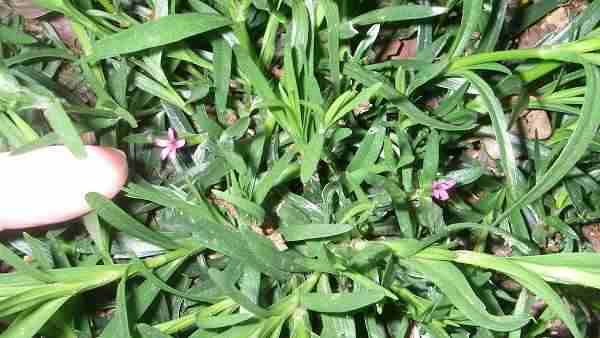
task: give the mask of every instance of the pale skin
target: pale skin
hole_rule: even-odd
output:
[[[50,146],[21,155],[12,156],[8,153],[0,153],[0,230],[11,229],[16,230],[65,222],[89,213],[90,209],[85,200],[85,195],[89,192],[97,192],[111,199],[122,189],[127,179],[128,169],[125,153],[113,148],[94,146],[86,146],[87,157],[81,161],[77,159],[63,146]]]

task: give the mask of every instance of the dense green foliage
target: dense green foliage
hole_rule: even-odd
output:
[[[46,337],[345,338],[426,337],[543,337],[563,328],[577,338],[595,336],[596,315],[600,309],[600,260],[581,228],[600,218],[600,164],[599,160],[600,88],[600,0],[579,7],[569,4],[564,24],[539,36],[533,48],[517,48],[515,38],[566,1],[550,0],[526,4],[505,0],[423,0],[417,1],[285,0],[34,0],[36,5],[68,18],[67,30],[78,43],[68,46],[52,26],[39,19],[36,37],[23,32],[28,21],[14,14],[0,18],[0,149],[24,152],[51,144],[65,144],[76,156],[85,156],[81,134],[93,132],[99,144],[120,148],[129,155],[130,181],[122,195],[112,201],[92,192],[86,198],[95,211],[66,227],[4,241],[0,246],[0,258],[16,271],[0,275],[0,316],[7,325],[2,338],[28,338],[39,332]],[[523,115],[531,109],[547,113],[551,135],[543,139],[518,131]],[[164,139],[170,127],[186,142],[173,159],[162,160],[155,140]],[[385,52],[396,42],[409,54],[391,58]]]

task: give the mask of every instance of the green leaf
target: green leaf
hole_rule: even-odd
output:
[[[12,66],[34,60],[50,58],[70,60],[73,61],[77,59],[74,55],[66,50],[55,48],[33,48],[19,54],[4,60],[4,64],[7,66]]]
[[[207,317],[205,318],[201,317],[196,320],[196,324],[199,328],[204,329],[213,329],[227,327],[237,325],[246,321],[255,316],[251,313],[240,313],[238,314],[224,315],[212,317]]]
[[[142,338],[172,338],[172,336],[162,332],[156,328],[153,327],[149,325],[142,323],[136,326],[137,329]]]
[[[46,273],[35,268],[29,264],[25,263],[25,261],[18,256],[4,245],[0,242],[0,259],[10,265],[18,271],[23,273],[37,280],[47,283],[51,283],[56,281],[54,277]]]
[[[116,313],[117,319],[119,323],[119,332],[121,338],[131,338],[131,334],[130,327],[128,311],[127,306],[126,287],[128,276],[127,269],[120,281],[117,289],[116,306]]]
[[[409,84],[406,90],[406,95],[411,96],[415,91],[417,89],[423,86],[429,82],[443,73],[447,68],[449,64],[448,58],[441,61],[427,65],[419,69],[418,73],[416,75]]]
[[[421,178],[422,186],[430,189],[431,186],[436,177],[438,171],[440,156],[440,136],[434,129],[430,134],[427,143],[425,147],[425,152],[423,162],[423,166]]]
[[[598,109],[598,97],[596,94],[600,87],[600,71],[595,65],[584,64],[586,75],[586,90],[585,101],[582,108],[582,112],[578,120],[574,131],[569,138],[565,146],[558,157],[551,166],[533,188],[515,202],[500,216],[496,220],[493,225],[494,226],[498,224],[513,211],[538,199],[560,182],[564,177],[576,164],[585,154],[594,137],[597,129],[600,124],[600,109]]]
[[[271,104],[279,103],[279,100],[270,86],[269,83],[263,73],[248,53],[248,52],[238,45],[236,45],[233,50],[237,59],[239,68],[250,81],[252,86],[256,91],[258,95]]]
[[[362,104],[368,103],[371,97],[372,97],[378,92],[379,92],[383,85],[382,83],[376,83],[362,90],[355,96],[341,107],[339,110],[335,111],[328,110],[326,115],[324,119],[326,127],[330,127],[336,122],[357,107]]]
[[[202,302],[206,302],[211,301],[205,297],[198,297],[192,294],[182,292],[170,286],[165,282],[159,278],[147,267],[146,267],[145,263],[138,258],[134,255],[132,255],[132,259],[136,264],[135,266],[140,273],[149,281],[160,290],[164,291],[183,298],[195,301]]]
[[[286,224],[279,227],[279,231],[282,233],[286,240],[290,242],[295,241],[301,241],[311,239],[323,238],[335,236],[351,231],[354,226],[347,224],[315,224],[293,225]]]
[[[449,299],[459,310],[477,326],[503,332],[516,330],[526,325],[529,320],[528,316],[524,314],[516,316],[496,316],[491,314],[485,309],[485,305],[477,296],[460,270],[450,262],[437,261],[420,259],[408,259],[408,264],[414,267],[418,271],[423,274],[425,278],[431,280]]]
[[[377,290],[366,290],[368,291],[363,291],[348,293],[319,293],[321,292],[308,293],[301,295],[301,303],[308,309],[316,312],[329,313],[341,313],[353,311],[377,303],[385,297],[385,293]]]
[[[443,7],[433,6],[409,5],[401,5],[399,6],[387,6],[383,8],[370,11],[352,19],[351,22],[358,25],[369,25],[379,23],[400,21],[404,21],[429,18],[446,13],[447,8]]]
[[[160,46],[180,41],[189,37],[229,25],[231,21],[223,16],[192,13],[171,15],[147,22],[139,25],[135,25],[130,28],[115,34],[106,37],[98,41],[93,47],[92,53],[86,58],[88,62],[95,63],[99,60]]]
[[[351,314],[345,313],[335,314],[337,313],[321,313],[320,315],[323,327],[321,334],[321,336],[325,338],[329,337],[333,337],[356,338],[356,325],[354,319]],[[319,292],[323,294],[331,294],[332,292],[328,275],[324,273],[320,278],[317,287]]]
[[[108,265],[113,264],[111,255],[110,254],[110,234],[107,228],[101,226],[98,216],[96,212],[91,212],[84,216],[82,220],[85,227],[95,245],[103,260],[104,264]]]
[[[220,199],[224,200],[232,204],[241,210],[246,212],[257,219],[262,222],[265,216],[265,212],[263,208],[259,205],[242,197],[230,193],[214,190],[213,192],[216,197]]]
[[[45,243],[41,241],[36,238],[31,236],[27,233],[23,234],[25,240],[31,249],[32,254],[31,255],[36,263],[40,266],[43,271],[48,270],[54,267],[54,264],[51,250],[49,246]]]
[[[489,112],[496,138],[500,151],[501,161],[507,180],[508,187],[515,187],[519,184],[518,177],[518,172],[515,153],[512,144],[508,130],[508,125],[504,116],[504,111],[500,102],[494,93],[493,89],[480,77],[474,73],[469,71],[463,71],[459,73],[470,81],[479,92]]]
[[[354,63],[350,63],[345,65],[343,70],[344,74],[365,85],[369,86],[382,81],[383,85],[380,95],[391,101],[398,109],[399,113],[408,115],[414,123],[422,124],[437,129],[451,131],[462,131],[471,129],[475,127],[473,124],[455,125],[439,120],[428,115],[415,106],[410,100],[397,91],[391,84],[385,82],[373,72],[369,71]]]
[[[459,31],[456,33],[454,42],[449,52],[450,58],[458,57],[463,54],[477,27],[483,11],[483,0],[469,0],[467,1],[463,1],[463,13],[461,25]]]
[[[85,149],[78,131],[60,103],[55,99],[50,99],[50,101],[46,107],[45,117],[52,128],[62,139],[65,145],[73,154],[76,158],[81,159],[86,157]]]
[[[136,320],[143,315],[154,301],[161,290],[152,281],[146,280],[130,292],[131,296],[129,300],[131,311],[131,319]],[[180,258],[156,270],[156,277],[160,279],[168,280],[179,268],[186,258]],[[112,338],[118,335],[120,328],[118,318],[113,317],[103,330],[99,338]]]
[[[274,186],[278,181],[286,169],[293,158],[296,154],[296,151],[292,149],[287,151],[283,156],[276,161],[266,175],[262,177],[256,186],[254,194],[255,196],[255,201],[261,204],[266,197],[268,193]]]
[[[193,205],[185,201],[171,195],[158,191],[154,188],[135,184],[130,184],[127,190],[129,194],[144,199],[149,200],[158,204],[169,207],[174,208],[183,213],[186,218],[195,231],[192,240],[196,243],[200,243],[206,247],[236,259],[268,275],[281,280],[289,278],[289,274],[269,264],[254,254],[245,239],[239,231],[231,226],[217,223],[212,219],[210,211],[206,210],[200,205]],[[281,259],[280,255],[276,255]]]
[[[30,338],[35,336],[35,335],[44,325],[62,306],[70,297],[66,296],[49,301],[30,311],[23,312],[13,320],[8,328],[2,332],[2,338]]]
[[[339,93],[341,84],[340,67],[340,55],[339,51],[340,47],[339,38],[339,33],[340,15],[337,3],[333,0],[327,0],[322,3],[324,8],[326,21],[327,21],[327,42],[328,46],[327,50],[328,54],[328,59],[331,81],[333,82],[336,94]]]
[[[232,299],[242,307],[254,315],[260,318],[264,318],[269,316],[269,312],[254,303],[246,296],[236,288],[223,272],[212,268],[208,270],[211,279],[215,282],[222,292]]]
[[[360,144],[359,148],[347,167],[347,172],[350,173],[357,171],[363,168],[367,168],[375,163],[379,157],[383,146],[386,129],[382,126],[375,123],[367,132]],[[360,182],[354,182],[358,184]]]
[[[37,40],[31,36],[14,27],[6,26],[0,26],[0,41],[15,44],[32,44],[37,42]]]
[[[301,181],[306,184],[311,178],[316,171],[322,154],[323,147],[325,140],[325,135],[322,133],[317,133],[312,136],[312,138],[308,144],[304,149],[303,154],[303,159],[301,163],[300,169],[301,177]]]
[[[523,286],[531,291],[544,300],[548,307],[553,310],[569,329],[575,338],[583,338],[577,326],[576,321],[568,306],[562,301],[560,297],[540,276],[528,269],[522,267],[515,262],[512,262],[505,258],[475,252],[463,251],[453,251],[456,255],[454,261],[477,266],[498,271],[507,275]]]
[[[150,229],[129,215],[107,198],[97,193],[88,193],[86,196],[87,203],[96,211],[99,216],[105,220],[111,225],[117,229],[137,238],[138,238],[166,249],[176,249],[181,246],[168,237]]]
[[[516,263],[529,270],[536,273],[549,282],[571,285],[580,285],[600,289],[600,267],[597,263],[597,254],[587,253],[574,253],[572,254],[556,254],[539,256],[511,257]]]
[[[229,90],[232,62],[232,50],[231,48],[225,39],[217,39],[212,41],[214,57],[214,74],[215,96],[215,106],[218,113],[223,114],[225,113],[227,103],[227,99],[229,95]]]
[[[491,11],[492,15],[489,21],[487,29],[484,33],[483,38],[478,47],[478,52],[486,52],[493,51],[496,45],[498,44],[501,33],[506,21],[507,11],[509,3],[509,0],[499,0],[493,2],[493,8]]]
[[[0,316],[5,317],[24,311],[35,308],[46,302],[59,298],[75,294],[80,286],[76,285],[55,284],[53,287],[41,286],[29,286],[24,290],[4,298],[0,303]]]

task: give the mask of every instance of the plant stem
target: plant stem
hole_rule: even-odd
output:
[[[208,307],[201,307],[194,309],[187,314],[179,318],[158,324],[154,326],[157,329],[168,334],[173,334],[191,327],[196,322],[196,318],[212,316],[231,308],[239,306],[234,301],[229,298]]]
[[[168,263],[174,260],[194,253],[199,251],[204,248],[199,247],[196,249],[192,250],[185,248],[175,250],[167,253],[163,255],[150,258],[143,260],[147,268],[152,269],[159,267]]]
[[[530,59],[555,60],[560,60],[567,54],[574,53],[578,55],[595,51],[600,49],[600,38],[589,38],[569,43],[545,47],[524,49],[510,50],[482,53],[461,57],[456,59],[450,64],[449,71],[451,71],[470,66],[486,63],[504,61],[512,61]],[[534,77],[538,77],[545,74],[549,71],[553,70],[560,66],[560,63],[554,62],[547,64],[542,68],[535,69],[535,72],[527,75]]]
[[[449,71],[452,71],[471,66],[487,63],[503,61],[507,61],[529,59],[540,58],[541,54],[539,49],[523,49],[519,50],[511,50],[491,52],[481,53],[458,58],[450,64]]]

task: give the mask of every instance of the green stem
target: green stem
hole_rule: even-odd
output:
[[[450,64],[449,71],[452,71],[471,66],[487,63],[503,61],[508,61],[528,59],[541,58],[543,53],[540,53],[540,49],[521,49],[519,50],[511,50],[491,52],[476,54],[458,58]]]
[[[216,315],[227,310],[233,309],[239,305],[229,298],[208,307],[197,308],[191,311],[187,314],[179,318],[155,325],[157,329],[168,334],[173,334],[191,327],[195,324],[197,317],[208,317]],[[284,298],[278,303],[272,306],[270,310],[274,313],[281,313],[273,318],[280,317],[283,319],[288,317],[295,311],[298,306],[298,294],[308,292],[314,288],[320,276],[319,272],[310,276],[298,287],[294,293]]]
[[[167,253],[163,255],[149,258],[144,260],[144,262],[147,268],[152,269],[159,267],[168,263],[174,260],[194,253],[202,250],[204,248],[198,247],[197,249],[191,250],[187,248],[178,249]],[[134,272],[134,270],[131,271]]]
[[[529,83],[534,81],[544,76],[561,67],[564,63],[553,61],[546,62],[542,62],[526,70],[520,71],[520,77],[525,83]]]
[[[528,59],[559,60],[563,57],[565,53],[571,53],[580,54],[592,52],[600,49],[600,38],[590,38],[568,43],[546,47],[501,51],[491,52],[476,54],[458,58],[453,61],[448,69],[451,71],[470,66],[486,63],[504,61],[512,61]],[[546,64],[543,68],[535,69],[534,73],[529,74],[529,76],[535,76],[539,77],[540,73],[545,74],[550,70],[556,69],[561,63],[554,62]]]
[[[212,316],[234,307],[239,306],[234,301],[229,298],[207,307],[196,308],[189,313],[179,318],[155,325],[155,328],[167,334],[173,334],[186,329],[194,325],[197,317],[207,317]]]

